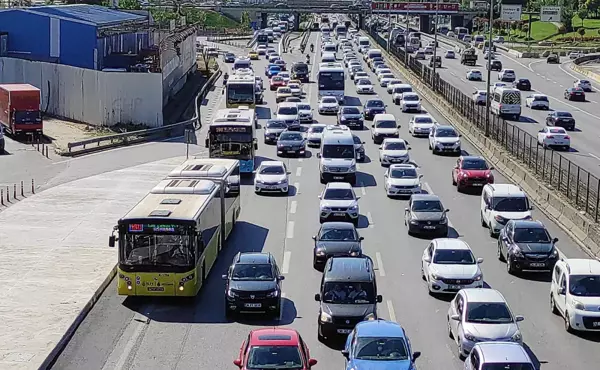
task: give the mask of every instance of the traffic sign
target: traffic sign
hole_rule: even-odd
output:
[[[386,1],[372,1],[372,11],[375,13],[383,13],[404,14],[408,13],[425,14],[432,14],[437,12],[441,14],[453,14],[458,13],[460,3],[418,2],[401,2],[403,3]]]
[[[540,16],[540,21],[543,22],[561,22],[561,7],[559,6],[543,6],[541,7]]]

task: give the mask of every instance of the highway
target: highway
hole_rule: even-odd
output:
[[[236,358],[241,344],[251,329],[267,325],[285,325],[298,329],[311,349],[311,357],[318,359],[317,369],[340,369],[345,364],[338,343],[328,346],[318,342],[316,333],[318,306],[313,297],[318,290],[321,274],[312,268],[312,237],[318,229],[318,196],[324,186],[319,184],[316,150],[312,148],[306,158],[283,159],[291,172],[290,183],[294,185],[289,196],[257,196],[249,185],[242,187],[242,213],[231,240],[213,268],[209,281],[192,305],[170,300],[126,299],[116,295],[115,283],[102,296],[55,364],[54,369],[233,369],[232,360]],[[420,275],[420,259],[428,240],[407,236],[403,215],[406,200],[390,200],[385,195],[382,184],[384,170],[377,161],[377,146],[371,142],[369,130],[356,133],[366,142],[367,161],[360,164],[356,193],[360,196],[361,218],[359,233],[366,238],[362,247],[376,261],[378,286],[384,298],[378,309],[380,317],[398,321],[406,328],[414,349],[424,353],[417,361],[420,370],[463,369],[463,363],[457,359],[455,343],[447,336],[446,318],[449,300],[430,297]],[[581,337],[565,333],[561,319],[550,312],[548,274],[515,277],[508,275],[504,264],[496,259],[496,243],[479,224],[479,196],[457,193],[451,182],[450,172],[457,158],[433,156],[427,148],[426,139],[413,139],[406,132],[410,115],[401,113],[384,90],[377,85],[376,91],[388,104],[389,112],[394,113],[401,125],[401,135],[412,144],[411,158],[421,167],[425,190],[439,195],[450,212],[451,237],[460,237],[470,244],[476,256],[485,258],[482,268],[486,283],[504,294],[515,313],[526,316],[521,326],[526,346],[544,369],[594,369],[600,361],[596,337]],[[280,320],[268,323],[252,317],[240,322],[229,322],[224,315],[224,282],[220,279],[237,251],[261,251],[273,253],[287,279],[283,282],[284,308]],[[543,221],[553,236],[558,237],[560,250],[569,257],[586,257],[570,239],[540,213],[534,210],[534,216]],[[266,91],[266,103],[259,110],[262,124],[270,117],[275,106],[274,94]],[[262,144],[262,130],[259,130],[259,160],[276,159],[275,146]],[[308,100],[315,109],[318,97],[315,83],[304,85]],[[352,84],[348,79],[346,93],[357,105],[365,99],[355,94]],[[336,118],[314,115],[318,122],[333,124]],[[445,121],[426,102],[424,106],[440,123]],[[304,56],[285,54],[286,62],[304,60]],[[464,153],[477,154],[467,141],[462,141]],[[266,61],[253,62],[255,70],[262,74]],[[318,44],[318,36],[313,32],[310,42]],[[504,178],[496,172],[496,183],[505,182]],[[312,82],[316,71],[312,69]]]

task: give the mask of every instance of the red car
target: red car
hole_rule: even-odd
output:
[[[490,184],[494,183],[494,178],[492,173],[493,167],[489,166],[483,157],[471,156],[462,156],[458,158],[457,163],[452,172],[452,181],[453,185],[456,185],[458,191],[467,188],[481,188],[486,184]]]
[[[270,83],[270,90],[272,91],[276,91],[279,87],[286,86],[286,81],[282,78],[284,77],[275,76],[271,78]]]
[[[240,353],[238,358],[232,362],[242,370],[255,369],[267,369],[288,368],[308,370],[317,364],[317,360],[310,358],[309,350],[299,333],[295,329],[275,327],[273,328],[264,328],[252,330],[240,348]]]

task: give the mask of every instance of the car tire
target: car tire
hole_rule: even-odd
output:
[[[497,246],[497,256],[498,260],[502,262],[506,262],[506,260],[502,252],[501,245],[500,246],[500,241],[498,241]]]
[[[481,226],[485,228],[489,227],[488,226],[487,223],[486,223],[482,213],[480,211],[480,218]]]
[[[322,174],[319,175],[320,179],[320,183],[322,184],[326,184],[326,182]]]
[[[552,294],[550,294],[550,307],[551,311],[554,315],[558,315],[560,314],[556,306],[554,298]]]
[[[565,330],[569,333],[573,333],[574,331],[570,323],[568,311],[565,311],[564,317],[565,325]]]
[[[509,256],[506,256],[506,268],[509,275],[516,275],[518,272],[516,268],[514,268],[514,267]]]
[[[448,316],[447,318],[447,323],[448,335],[450,339],[454,339],[454,336],[452,332],[450,324],[450,320]]]
[[[489,234],[491,238],[497,238],[498,236],[499,235],[495,233],[493,228],[492,227],[488,225],[489,230]]]
[[[463,352],[462,349],[460,342],[460,337],[458,337],[457,340],[457,355],[459,359],[459,360],[464,361],[466,357]]]
[[[454,175],[451,175],[452,179],[452,184],[453,186],[457,186],[457,191],[458,189],[458,185],[456,181],[453,176]]]
[[[321,330],[319,325],[317,332],[317,338],[320,343],[324,343],[326,342],[326,338],[322,335]]]

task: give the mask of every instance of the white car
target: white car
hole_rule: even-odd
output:
[[[357,225],[359,220],[359,208],[358,201],[360,198],[355,195],[352,185],[346,182],[329,182],[319,197],[320,201],[319,208],[319,218],[321,223],[328,221],[349,221]]]
[[[383,74],[391,74],[393,73],[389,67],[383,66],[381,66],[377,68],[376,67],[375,74],[379,80],[379,76]]]
[[[357,94],[371,94],[374,92],[374,88],[372,83],[367,79],[360,78],[356,83],[356,90]]]
[[[327,125],[325,124],[312,124],[309,128],[307,132],[307,146],[309,146],[320,147],[323,134],[323,132]]]
[[[422,254],[422,261],[421,274],[423,279],[427,282],[429,293],[439,293],[454,294],[461,289],[470,288],[483,288],[483,275],[479,265],[483,262],[483,258],[475,258],[469,245],[464,240],[453,238],[439,238],[432,241]]]
[[[570,52],[569,55],[568,55],[571,60],[579,58],[583,56],[584,56],[584,54],[580,52]]]
[[[256,193],[265,192],[274,192],[287,194],[289,190],[289,173],[282,161],[263,161],[255,172],[254,187]]]
[[[298,113],[298,115],[300,123],[312,123],[313,121],[313,110],[309,103],[297,103]]]
[[[390,81],[395,79],[395,76],[393,74],[389,73],[390,74],[385,73],[380,75],[379,74],[379,78],[380,86],[383,87],[387,87],[387,86],[389,82]]]
[[[413,137],[422,136],[429,136],[430,132],[437,123],[430,114],[419,114],[411,117],[408,126],[408,131]]]
[[[484,105],[484,107],[487,103],[487,91],[485,90],[477,90],[472,94],[472,98],[475,104],[478,105]]]
[[[282,78],[285,82],[286,84],[290,81],[291,77],[290,73],[286,71],[282,71],[278,73],[277,76]]]
[[[356,71],[352,77],[352,78],[355,82],[361,79],[367,79],[369,78],[369,74],[365,71],[358,71],[357,73]]]
[[[573,87],[578,88],[580,88],[587,92],[591,92],[592,90],[592,85],[590,81],[588,80],[584,80],[580,79],[575,81]]]
[[[421,101],[419,97],[416,93],[412,92],[407,92],[402,94],[400,101],[400,106],[403,113],[414,111],[415,112],[421,112]]]
[[[347,68],[350,69],[355,66],[359,66],[362,67],[362,64],[357,60],[352,60],[347,63]]]
[[[400,138],[385,138],[379,148],[379,160],[382,166],[384,166],[399,163],[408,163],[410,160],[409,150],[411,149],[408,145],[406,141]]]
[[[498,79],[503,82],[512,82],[516,80],[516,75],[513,69],[503,69],[502,71],[498,73]]]
[[[266,55],[267,49],[268,48],[264,45],[260,45],[256,47],[256,51],[258,54],[259,55]]]
[[[488,60],[487,59],[489,58],[493,60],[496,58],[495,53],[492,51],[485,51],[484,54],[484,59]]]
[[[386,89],[389,94],[392,94],[394,89],[395,85],[399,85],[403,83],[402,82],[400,79],[395,78],[390,80],[387,83],[387,87]]]
[[[476,69],[472,69],[466,72],[466,79],[470,81],[482,81],[483,78],[482,73],[480,70]]]
[[[393,87],[392,99],[394,103],[394,104],[399,105],[403,94],[409,92],[413,92],[412,86],[408,84],[399,84]]]
[[[422,191],[422,187],[421,180],[423,176],[422,174],[418,174],[416,166],[413,164],[405,163],[407,164],[391,164],[384,174],[384,188],[388,197],[399,196],[409,196],[413,194],[420,194]]]
[[[495,36],[492,40],[495,45],[495,43],[499,43],[501,44],[505,42],[503,41],[505,41],[503,36]]]
[[[337,114],[337,113],[339,109],[339,104],[337,98],[332,96],[325,96],[320,99],[318,110],[319,109],[319,114]]]
[[[560,127],[547,126],[540,130],[537,135],[538,144],[543,146],[545,148],[559,147],[565,150],[569,150],[571,142],[570,137],[564,128]]]
[[[532,109],[539,109],[548,110],[550,109],[549,100],[547,96],[543,94],[532,94],[526,98],[525,103],[526,107],[530,107]]]
[[[294,96],[298,96],[298,97],[303,95],[303,90],[299,83],[290,83],[286,86],[291,89],[293,97]]]
[[[429,148],[433,154],[442,153],[461,153],[461,143],[460,139],[461,135],[457,133],[455,129],[451,126],[444,126],[440,125],[433,127],[429,135]]]
[[[434,50],[433,46],[426,46],[423,51],[424,51],[425,54],[430,55],[434,53]]]
[[[452,50],[447,50],[445,53],[444,57],[447,59],[455,59],[455,52]]]

